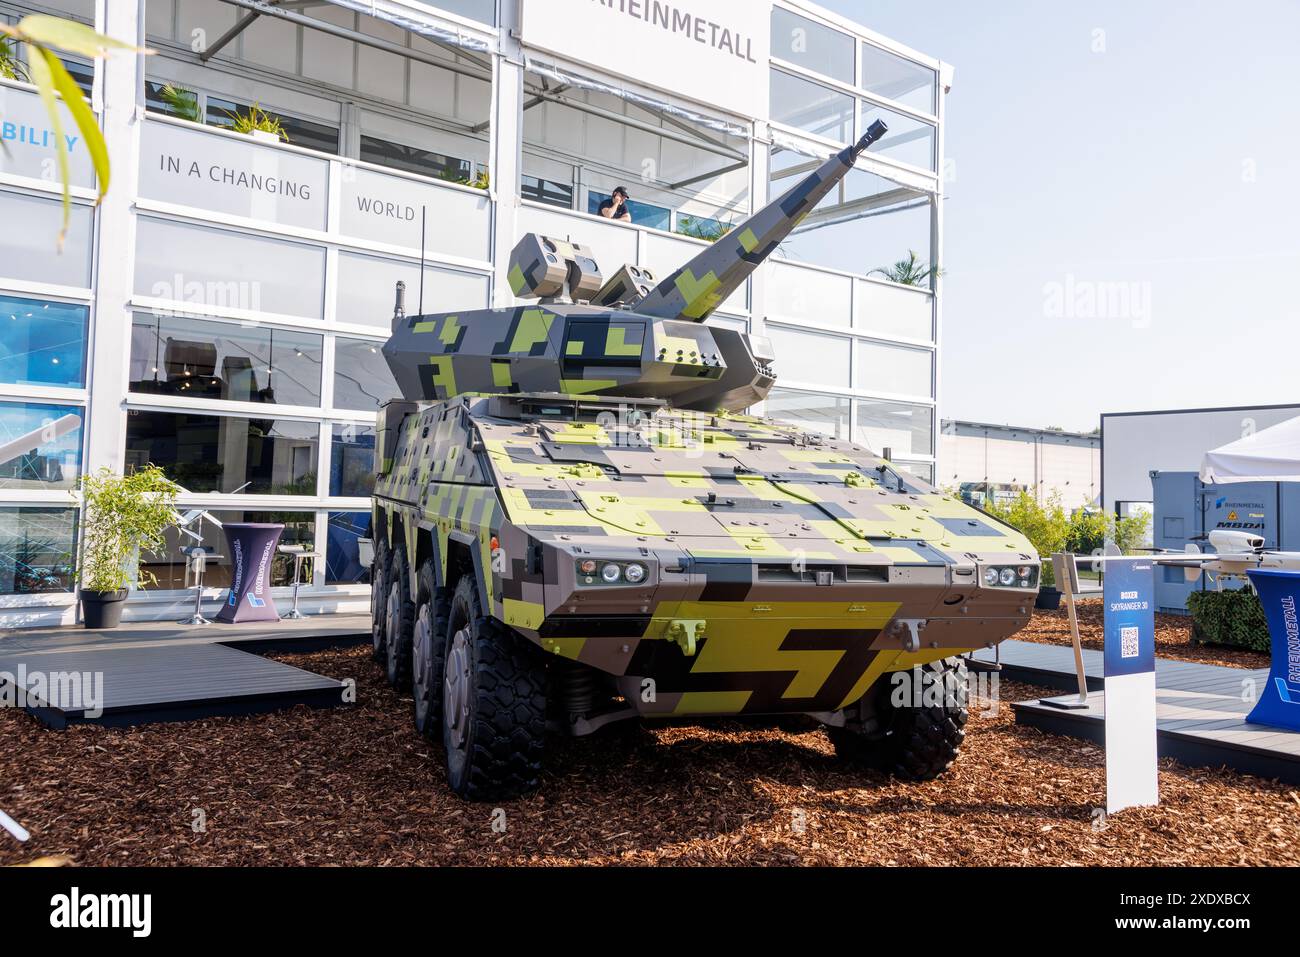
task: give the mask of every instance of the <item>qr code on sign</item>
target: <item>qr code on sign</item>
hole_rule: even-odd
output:
[[[1136,658],[1139,654],[1139,629],[1136,627],[1121,627],[1119,631],[1121,642],[1121,658]]]

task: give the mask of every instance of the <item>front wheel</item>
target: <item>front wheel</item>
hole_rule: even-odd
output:
[[[442,694],[442,729],[448,784],[457,795],[474,800],[495,800],[517,797],[538,787],[546,729],[546,668],[540,652],[499,622],[484,616],[473,578],[467,574],[460,579],[452,596],[447,634],[448,643]]]
[[[848,708],[846,727],[827,726],[827,734],[838,756],[846,761],[883,770],[903,778],[918,781],[932,780],[951,766],[964,739],[968,716],[966,664],[960,657],[951,657],[919,666],[876,683],[858,704]]]

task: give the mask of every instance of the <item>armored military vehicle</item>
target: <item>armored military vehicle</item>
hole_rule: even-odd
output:
[[[779,361],[766,340],[705,322],[845,174],[886,128],[881,123],[666,278],[628,264],[605,281],[591,250],[568,240],[528,234],[513,251],[508,278],[516,297],[538,303],[406,317],[401,290],[385,355],[404,396],[381,409],[372,518],[374,650],[393,684],[412,689],[415,728],[445,745],[447,780],[458,795],[497,800],[537,786],[547,731],[583,735],[626,719],[808,714],[823,723],[842,758],[916,778],[935,776],[953,761],[965,730],[965,653],[1009,637],[1026,623],[1038,586],[1038,557],[1025,537],[859,446],[741,411],[763,400],[774,384]]]

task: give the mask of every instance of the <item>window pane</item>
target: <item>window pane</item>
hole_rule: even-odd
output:
[[[846,387],[850,384],[849,370],[851,339],[800,331],[769,325],[765,334],[771,339],[776,357],[774,365],[778,378],[790,381]]]
[[[888,447],[894,456],[907,455],[933,455],[933,409],[928,406],[873,400],[862,400],[857,403],[857,423],[853,440],[881,454]]]
[[[91,237],[93,213],[90,207],[75,203],[71,206],[68,230],[61,253],[54,252],[62,224],[61,201],[13,193],[0,189],[0,224],[23,224],[21,229],[0,229],[0,276],[20,279],[27,282],[43,282],[79,288],[89,288]]]
[[[886,109],[862,102],[862,126],[864,130],[877,119],[882,119],[888,127],[888,133],[872,147],[872,152],[894,160],[932,171],[936,168],[934,140],[935,132],[934,127]]]
[[[397,281],[406,282],[406,306],[408,313],[414,315],[420,308],[420,270],[417,262],[358,254],[340,250],[338,257],[336,318],[338,322],[372,326],[390,332]],[[487,276],[426,265],[424,272],[424,302],[431,312],[435,304],[438,311],[483,308],[489,304],[489,281]]]
[[[805,429],[840,439],[847,438],[849,427],[849,399],[785,389],[774,389],[767,398],[765,405],[766,416],[797,425]]]
[[[713,242],[725,235],[731,230],[732,226],[717,219],[678,213],[677,219],[676,232],[682,235]]]
[[[55,507],[0,506],[0,594],[18,594],[69,591],[73,587],[77,526],[77,513],[75,509]]]
[[[8,384],[77,387],[84,385],[84,364],[88,307],[6,296],[0,297],[0,381]]]
[[[534,176],[523,175],[521,182],[521,194],[523,198],[558,207],[568,209],[572,207],[574,189],[571,184],[544,179]]]
[[[320,406],[322,335],[183,317],[136,313],[132,333],[130,375],[131,391],[245,402],[262,402],[304,406]]]
[[[629,199],[626,204],[632,223],[643,226],[667,231],[670,227],[671,214],[669,209]],[[589,189],[588,194],[588,213],[598,216],[601,203],[610,198],[609,194],[603,194]]]
[[[335,353],[334,395],[334,408],[374,411],[385,401],[399,397],[399,391],[381,351],[383,343],[377,340],[366,340],[337,337]]]
[[[210,308],[229,308],[321,319],[322,315],[325,260],[325,249],[238,232],[143,217],[138,220],[135,290],[138,294]]]
[[[773,7],[771,24],[771,55],[846,83],[854,83],[854,38],[848,35],[778,7]]]
[[[432,0],[430,6],[487,24],[493,24],[495,20],[495,0]]]
[[[904,470],[921,479],[927,483],[933,485],[934,481],[934,465],[929,463],[903,462],[892,462],[898,468]]]
[[[375,476],[374,469],[374,456],[376,433],[374,426],[351,423],[333,425],[331,447],[329,496],[367,497],[373,492]]]
[[[474,175],[473,164],[468,160],[388,141],[374,137],[361,135],[360,160],[452,182],[468,184]]]
[[[857,388],[867,391],[905,394],[930,398],[932,394],[933,351],[866,341],[857,341]]]
[[[282,545],[304,545],[313,551],[315,542],[315,513],[283,510],[267,511],[210,511],[222,523],[274,523],[286,526],[278,543]],[[180,549],[192,547],[198,543],[173,528],[164,533],[167,544],[160,552],[142,557],[140,569],[152,572],[157,578],[154,590],[178,590],[185,587],[186,560]],[[190,528],[203,536],[202,544],[210,553],[221,556],[207,563],[203,579],[205,587],[228,588],[231,582],[231,564],[230,551],[223,531],[204,519]],[[293,556],[276,552],[272,560],[270,582],[273,587],[283,587],[292,584]],[[308,559],[300,574],[300,581],[310,582],[312,573]]]
[[[935,113],[936,76],[935,71],[864,42],[862,46],[862,88],[875,94],[895,100],[914,109],[931,114]]]
[[[0,489],[27,488],[73,488],[80,473],[84,410],[79,407],[17,402],[0,402]]]
[[[358,539],[368,537],[372,515],[368,512],[330,512],[328,518],[325,583],[370,583],[370,568],[360,563]]]
[[[846,143],[852,136],[855,99],[848,95],[805,79],[774,69],[771,73],[770,118],[774,121],[826,137],[837,142]]]
[[[287,116],[268,108],[261,104],[257,104],[259,109],[274,119],[279,120],[287,142],[293,145],[329,153],[338,153],[338,129],[322,123]],[[233,128],[235,115],[247,115],[251,105],[209,96],[207,100],[207,124],[227,129]]]
[[[318,427],[315,423],[178,412],[161,412],[132,409],[127,415],[126,464],[129,469],[153,463],[188,491],[230,493],[249,482],[245,494],[316,495]]]

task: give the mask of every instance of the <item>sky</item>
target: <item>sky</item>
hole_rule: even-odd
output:
[[[950,181],[945,184],[940,416],[948,418],[1089,431],[1104,412],[1300,402],[1300,255],[1300,99],[1296,91],[1300,0],[1029,2],[1025,0],[819,0],[824,6],[955,67],[954,83],[945,103]]]

